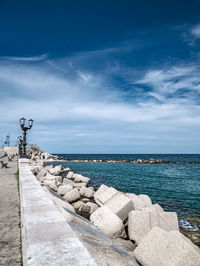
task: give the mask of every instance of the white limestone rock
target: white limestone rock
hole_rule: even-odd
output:
[[[75,183],[71,180],[67,178],[64,178],[63,181],[63,185],[69,185],[74,186]]]
[[[63,196],[68,192],[74,188],[70,185],[62,185],[58,187],[58,191],[57,191],[59,195]]]
[[[163,229],[158,227],[154,227],[140,242],[134,252],[134,255],[139,263],[144,266],[173,266],[195,266],[200,265],[200,253],[198,248],[188,239],[179,232],[177,231],[171,231],[169,232]]]
[[[159,211],[154,207],[149,207],[141,210],[135,211],[135,210],[130,212],[129,214],[128,221],[128,230],[129,238],[135,241],[137,245],[147,233],[155,226],[162,228],[168,231],[173,230],[179,230],[177,214],[174,212],[163,212],[159,210]]]
[[[80,208],[81,207],[85,205],[85,203],[81,201],[77,201],[77,202],[72,203],[72,207],[73,206],[75,210],[79,210]]]
[[[81,196],[84,197],[88,198],[92,198],[94,194],[94,191],[89,188],[87,188],[83,186],[79,189],[81,190],[79,191]]]
[[[151,199],[146,195],[140,194],[141,195],[137,195],[133,193],[126,193],[126,196],[130,198],[132,200],[134,207],[135,210],[141,210],[141,209],[152,205]]]
[[[128,216],[128,231],[129,239],[132,240],[133,240],[138,244],[145,235],[150,231],[151,227],[149,213],[140,211],[136,210],[138,211],[131,211]]]
[[[86,205],[87,206],[91,207],[90,208],[90,212],[89,213],[90,215],[100,207],[95,203],[91,202],[87,202]]]
[[[37,174],[37,178],[40,179],[41,177],[45,177],[46,176],[48,172],[44,169],[43,169]]]
[[[69,174],[66,175],[66,178],[71,179],[73,178],[74,172],[71,171],[67,173]]]
[[[50,187],[51,185],[52,180],[45,180],[43,183],[44,186]]]
[[[74,188],[76,189],[71,190],[64,195],[64,197],[67,201],[71,203],[76,201],[77,200],[81,198],[79,197],[81,197],[79,192],[78,189]]]
[[[57,165],[59,166],[55,166],[54,168],[49,169],[49,173],[52,175],[56,175],[55,176],[60,174],[62,171],[62,166],[61,165]]]
[[[106,202],[104,206],[106,206],[113,212],[122,219],[123,222],[128,216],[128,213],[134,209],[133,203],[132,202],[130,198],[126,197],[123,193],[119,192],[117,192],[113,197]]]
[[[112,187],[109,187],[103,184],[102,184],[96,192],[95,191],[94,198],[95,202],[99,205],[102,206],[118,192],[117,190]]]
[[[47,174],[45,177],[45,180],[52,180],[50,181],[55,180],[56,177],[55,176],[48,173]]]
[[[79,183],[80,182],[89,183],[90,179],[90,178],[82,176],[83,175],[78,174],[74,174],[73,177],[75,182]]]
[[[103,206],[99,208],[91,214],[90,219],[97,227],[109,237],[112,239],[119,237],[124,237],[125,235],[124,226],[122,220],[106,206]]]
[[[55,180],[52,180],[50,184],[50,188],[57,192],[57,190],[58,188]]]
[[[82,187],[86,187],[87,185],[87,183],[83,183],[82,182],[78,183],[74,183],[73,186],[75,188],[80,189]]]

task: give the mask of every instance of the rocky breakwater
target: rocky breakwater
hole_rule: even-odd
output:
[[[42,166],[41,160],[39,164],[33,160],[32,165],[32,171],[41,184],[46,190],[51,191],[57,196],[55,201],[68,222],[70,222],[73,228],[88,247],[90,252],[95,254],[100,265],[112,265],[113,261],[116,260],[116,265],[136,265],[169,266],[174,265],[178,266],[189,265],[199,265],[200,259],[200,253],[199,248],[195,245],[179,231],[178,219],[176,212],[165,212],[159,204],[153,204],[149,196],[143,194],[139,195],[132,193],[125,193],[103,184],[99,187],[97,191],[90,185],[90,178],[74,173],[70,168],[64,168],[60,165],[54,167],[51,165]],[[110,259],[109,254],[114,253],[110,263],[105,264],[102,258]],[[97,227],[100,232],[95,231]],[[64,210],[68,210],[67,214]]]
[[[59,157],[57,155],[53,155],[48,153],[41,150],[38,145],[34,144],[29,148],[27,148],[27,154],[28,158],[35,162],[37,161],[37,165],[41,159],[42,161],[41,163],[43,163],[43,161],[50,161],[58,160]]]

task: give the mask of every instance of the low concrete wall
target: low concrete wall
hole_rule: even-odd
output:
[[[76,236],[71,228],[49,197],[47,193],[45,193],[37,180],[30,170],[29,160],[25,159],[19,159],[19,168],[20,190],[21,214],[22,238],[22,245],[23,265],[39,266],[42,265],[72,265],[76,266],[83,265],[97,265],[87,250]]]

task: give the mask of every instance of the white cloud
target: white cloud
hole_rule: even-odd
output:
[[[200,24],[196,24],[198,25],[193,26],[191,30],[191,34],[193,35],[195,39],[199,39],[200,37]]]
[[[196,140],[195,132],[200,126],[200,109],[197,96],[200,88],[199,70],[197,66],[185,67],[175,67],[157,70],[148,70],[140,80],[133,80],[132,84],[138,87],[147,86],[139,96],[132,97],[132,91],[128,92],[107,80],[109,73],[107,68],[100,73],[92,72],[82,66],[78,66],[77,58],[75,65],[72,57],[59,60],[54,60],[52,64],[50,59],[29,64],[28,60],[21,64],[12,60],[0,63],[0,115],[0,122],[3,129],[0,134],[4,134],[8,131],[8,127],[15,132],[21,115],[35,120],[34,126],[30,133],[41,146],[48,142],[47,148],[57,151],[53,144],[60,149],[65,145],[72,148],[69,152],[73,152],[73,147],[87,144],[93,152],[94,147],[114,145],[138,145],[137,140],[143,145],[149,140],[148,144],[152,149],[158,139],[168,141],[174,144],[175,139],[179,138],[181,132],[181,138],[188,138],[189,129],[193,128],[192,137]],[[82,152],[90,151],[85,145]],[[130,93],[132,101],[126,100]]]

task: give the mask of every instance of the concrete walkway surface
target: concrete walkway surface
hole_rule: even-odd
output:
[[[97,265],[87,250],[76,236],[71,228],[48,195],[43,189],[31,171],[27,159],[19,159],[20,186],[21,202],[21,212],[22,234],[23,265],[40,266],[45,265],[55,265],[86,266],[86,265],[90,266]]]
[[[0,265],[6,266],[9,265],[11,266],[20,265],[21,256],[20,245],[20,229],[19,206],[19,199],[17,181],[16,175],[17,169],[17,162],[8,162],[9,168],[5,169],[0,167]],[[0,162],[1,161],[7,162],[7,157],[3,157],[5,158],[0,158]]]

